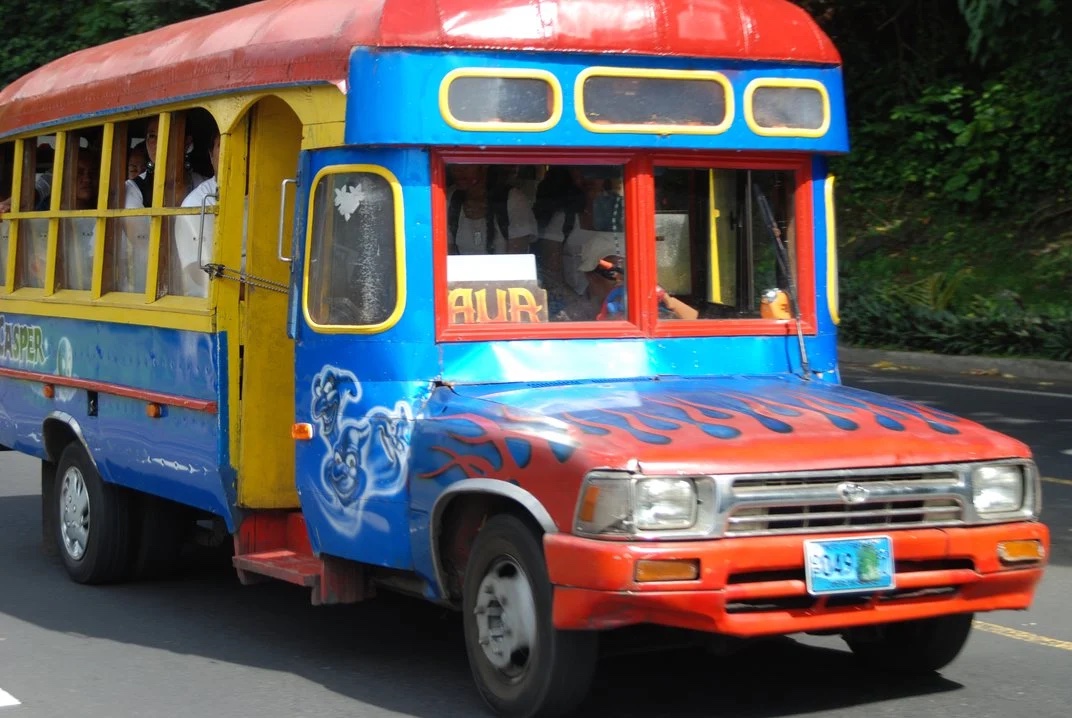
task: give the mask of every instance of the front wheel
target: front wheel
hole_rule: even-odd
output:
[[[939,670],[953,661],[968,641],[974,615],[969,613],[880,625],[875,632],[857,632],[848,634],[845,639],[853,653],[871,667],[902,674],[923,674]]]
[[[519,519],[509,514],[490,518],[476,538],[468,561],[463,590],[463,619],[466,645],[470,666],[478,689],[486,703],[498,714],[510,718],[527,718],[556,716],[571,710],[585,698],[594,671],[598,652],[597,634],[591,632],[555,630],[552,621],[552,590],[538,537]]]
[[[81,444],[72,441],[64,450],[56,467],[53,510],[57,511],[55,525],[55,535],[60,555],[71,578],[78,583],[96,584],[118,580],[124,576],[128,567],[130,551],[129,528],[129,493],[123,488],[104,482],[96,470],[88,454]]]

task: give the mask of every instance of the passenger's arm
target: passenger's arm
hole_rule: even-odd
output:
[[[674,314],[676,318],[692,320],[697,319],[699,314],[698,310],[660,289],[661,293],[659,296],[661,303]]]

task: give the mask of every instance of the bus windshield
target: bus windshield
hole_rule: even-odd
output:
[[[661,320],[756,320],[789,319],[773,300],[791,285],[750,198],[754,187],[767,196],[790,255],[789,271],[796,272],[795,174],[793,170],[721,167],[716,164],[654,163],[652,171],[638,178],[634,190],[627,192],[625,164],[552,165],[451,163],[447,165],[446,216],[447,283],[445,297],[449,324],[518,324],[613,321],[638,322],[635,293],[654,299],[650,310]],[[654,282],[628,279],[653,260],[656,268]],[[634,207],[647,208],[643,214],[634,215]]]

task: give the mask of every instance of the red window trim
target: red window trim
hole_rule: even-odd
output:
[[[557,149],[522,152],[514,150],[438,150],[431,153],[433,285],[437,342],[510,340],[638,338],[722,336],[779,336],[792,334],[796,329],[791,322],[760,319],[675,321],[659,321],[653,292],[647,301],[629,302],[629,321],[528,324],[450,325],[446,301],[447,220],[446,215],[446,164],[454,163],[511,164],[583,164],[625,165],[623,189],[626,198],[626,254],[634,257],[634,270],[627,275],[627,296],[640,297],[644,286],[655,287],[657,272],[654,253],[642,251],[641,237],[654,234],[654,166],[739,169],[783,170],[795,172],[795,188],[797,287],[804,334],[814,335],[817,331],[815,292],[814,239],[810,164],[808,156],[773,156],[756,153],[711,153],[698,157],[693,153],[639,151],[635,152]]]

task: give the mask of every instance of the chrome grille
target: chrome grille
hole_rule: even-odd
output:
[[[742,476],[733,478],[725,514],[725,536],[782,534],[845,530],[858,531],[953,525],[965,522],[966,482],[957,472],[887,472],[840,472],[833,474],[812,473],[795,475]]]

